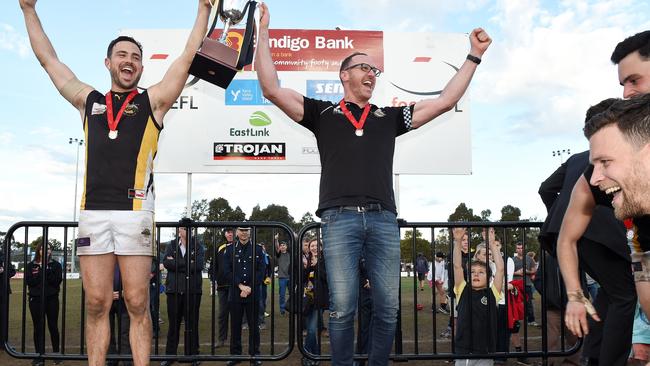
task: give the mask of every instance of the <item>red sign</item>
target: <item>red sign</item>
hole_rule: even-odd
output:
[[[269,44],[271,52],[277,71],[324,71],[339,72],[340,62],[349,55],[356,52],[366,53],[373,58],[378,68],[383,70],[384,66],[383,37],[383,32],[379,31],[318,30],[270,29]],[[231,48],[240,49],[243,37],[243,29],[236,29],[229,32],[227,43]],[[222,30],[216,30],[211,34],[211,38],[218,38]],[[251,65],[243,69],[248,71],[252,69]]]

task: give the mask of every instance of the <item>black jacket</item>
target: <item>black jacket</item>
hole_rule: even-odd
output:
[[[544,249],[554,254],[557,239],[566,210],[569,204],[571,193],[575,184],[589,165],[589,151],[585,151],[572,156],[541,184],[538,192],[548,211],[548,214],[540,233],[540,240]],[[625,234],[625,228],[622,222],[616,219],[612,209],[608,207],[597,205],[593,212],[593,216],[583,235],[586,238],[604,245],[625,259],[630,260]]]
[[[186,293],[187,277],[189,275],[190,283],[189,293],[202,294],[202,271],[204,266],[205,250],[202,244],[198,241],[192,240],[193,244],[188,245],[184,257],[176,240],[172,240],[167,246],[164,256],[163,265],[169,271],[166,278],[165,293]],[[186,261],[189,254],[190,266],[189,271],[187,271]]]
[[[8,276],[10,278],[14,277],[16,273],[16,270],[14,265],[10,263],[8,268],[0,274],[0,299],[4,296],[7,291],[5,289],[5,276]],[[4,268],[4,263],[5,259],[4,252],[0,250],[0,268]],[[8,293],[10,294],[11,292],[11,286],[9,285]]]
[[[232,244],[228,243],[224,243],[218,247],[215,257],[211,262],[210,267],[208,271],[209,275],[211,281],[216,281],[218,290],[225,290],[229,288],[231,284],[230,277],[226,276],[224,270],[224,262],[226,254],[226,249]]]
[[[25,271],[26,281],[29,291],[29,297],[41,297],[42,293],[43,269],[41,264],[37,264],[32,261],[28,263]],[[50,260],[45,269],[46,274],[45,277],[45,294],[46,296],[58,295],[62,278],[62,267],[60,263],[54,260]]]
[[[317,264],[312,266],[310,262],[304,270],[303,282],[303,286],[305,294],[304,303],[305,301],[308,308],[304,310],[311,310],[314,306],[318,309],[325,309],[329,308],[329,293],[327,281],[327,275],[324,258],[321,252]],[[310,280],[314,288],[310,290],[307,289],[307,285]],[[305,304],[303,304],[303,308],[305,308]]]
[[[224,263],[224,275],[231,279],[231,289],[229,293],[229,300],[233,302],[248,302],[258,295],[257,290],[260,289],[263,282],[266,269],[263,251],[261,245],[253,245],[250,239],[247,244],[243,245],[237,240],[233,244],[226,248]],[[240,284],[252,287],[252,294],[245,298],[240,297],[241,290],[239,288]],[[255,255],[253,259],[253,246]],[[255,271],[253,275],[253,264]]]

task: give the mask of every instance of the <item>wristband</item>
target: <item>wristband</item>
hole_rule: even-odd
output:
[[[481,58],[474,56],[470,54],[468,54],[466,58],[466,59],[471,61],[478,65],[481,63]]]
[[[587,312],[592,317],[597,314],[596,310],[590,300],[586,298],[581,290],[574,291],[567,291],[568,302],[576,302],[581,303],[584,305]]]

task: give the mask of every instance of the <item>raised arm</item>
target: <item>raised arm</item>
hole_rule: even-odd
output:
[[[263,2],[259,4],[260,16],[260,22],[255,63],[255,68],[257,72],[257,76],[265,98],[266,98],[283,111],[288,117],[297,122],[302,121],[304,114],[304,100],[302,95],[294,90],[280,87],[277,72],[271,54],[269,44],[269,26],[270,16],[267,5]]]
[[[500,245],[494,236],[491,235],[489,243],[492,256],[495,264],[496,270],[494,276],[493,286],[496,288],[497,292],[501,292],[504,282],[503,280],[504,276],[504,263],[503,258],[500,252]]]
[[[420,127],[445,112],[451,110],[465,93],[476,69],[479,64],[466,59],[462,66],[446,85],[438,98],[422,100],[416,103],[414,109],[412,124],[414,128]],[[470,34],[471,49],[469,54],[480,59],[490,45],[492,40],[482,28],[476,28]]]
[[[578,265],[577,242],[584,233],[592,217],[595,202],[589,186],[585,178],[581,176],[574,186],[568,207],[565,214],[560,231],[558,241],[557,256],[565,286],[568,294],[582,293],[579,276]],[[580,337],[589,333],[585,307],[583,303],[568,300],[565,316],[567,327],[576,335]],[[599,320],[598,316],[593,314],[594,319]]]
[[[31,46],[34,53],[41,65],[45,70],[60,94],[69,102],[82,113],[84,112],[86,98],[93,88],[80,82],[69,68],[59,60],[55,50],[45,32],[35,9],[36,0],[19,0],[20,6],[23,12],[26,26]]]
[[[154,116],[160,125],[162,126],[163,117],[169,110],[180,95],[185,84],[188,78],[190,65],[206,34],[211,6],[211,0],[199,0],[197,15],[195,22],[182,54],[175,60],[165,74],[162,80],[148,89],[150,99]]]
[[[462,256],[461,252],[462,250],[462,239],[466,232],[465,228],[454,228],[452,229],[454,245],[453,250],[453,258],[454,280],[454,287],[458,287],[464,281],[465,281],[463,269]]]

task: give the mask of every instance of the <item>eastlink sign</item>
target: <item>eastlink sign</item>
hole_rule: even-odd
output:
[[[257,80],[244,79],[240,80],[233,80],[225,92],[225,105],[272,105],[272,103],[267,99],[263,97],[262,91]]]
[[[307,80],[306,83],[307,97],[326,101],[330,101],[335,103],[343,99],[344,94],[343,87],[339,80]]]

